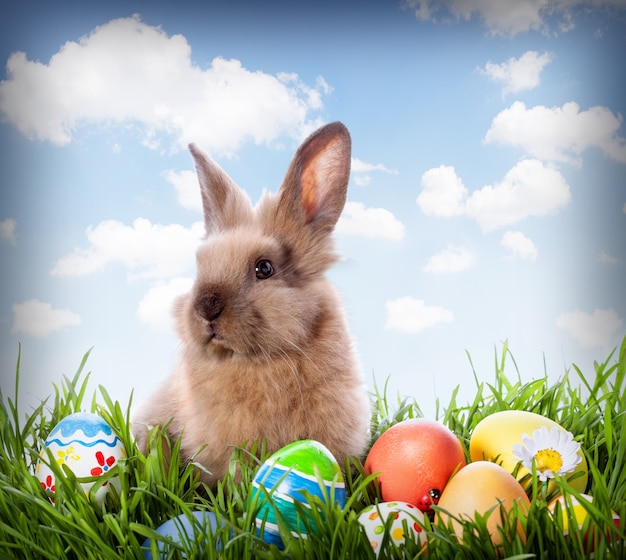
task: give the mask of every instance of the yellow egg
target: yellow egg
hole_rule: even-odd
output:
[[[509,512],[516,501],[523,511],[528,511],[530,503],[525,491],[516,479],[508,471],[496,464],[488,461],[477,461],[469,464],[454,475],[445,487],[438,504],[439,508],[444,509],[438,513],[447,525],[451,518],[453,527],[458,537],[462,540],[463,526],[452,518],[474,520],[477,513],[484,516],[493,507],[487,521],[487,528],[495,545],[502,543],[498,528],[502,526],[501,510],[498,504],[501,503],[505,511]],[[518,530],[523,539],[525,539],[522,525],[518,521]]]
[[[534,430],[544,427],[549,430],[554,427],[563,432],[568,432],[554,421],[538,414],[525,411],[509,410],[494,413],[486,417],[478,423],[473,432],[470,441],[470,453],[472,461],[483,460],[496,461],[512,474],[520,459],[513,452],[513,445],[522,443],[522,436],[526,434],[532,436]],[[565,475],[572,487],[582,493],[586,488],[588,476],[588,465],[582,450],[578,450],[581,460],[571,473]],[[529,470],[521,465],[517,477],[521,482],[526,476],[529,481]],[[552,491],[556,489],[555,484],[551,481],[548,490]],[[529,483],[523,482],[527,488]]]

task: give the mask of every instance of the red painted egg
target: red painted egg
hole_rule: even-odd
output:
[[[402,501],[415,505],[424,512],[431,512],[431,504],[437,504],[444,488],[453,473],[466,465],[466,461],[462,446],[458,438],[450,429],[436,421],[421,418],[406,420],[395,425],[382,434],[372,447],[365,462],[365,470],[367,474],[378,473],[382,499],[387,502]]]

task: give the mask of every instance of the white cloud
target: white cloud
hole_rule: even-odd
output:
[[[560,107],[549,108],[541,105],[530,108],[520,101],[516,101],[508,108],[499,113],[493,120],[484,140],[487,143],[498,143],[522,148],[527,153],[544,161],[579,163],[579,155],[588,148],[598,148],[608,157],[622,163],[626,163],[626,140],[618,134],[623,121],[622,115],[615,115],[606,107],[596,106],[581,112],[579,105],[574,102],[569,102]]]
[[[619,264],[619,259],[607,253],[603,250],[599,254],[598,258],[599,262],[610,265]]]
[[[462,215],[466,213],[466,201],[468,192],[462,181],[456,174],[454,167],[442,165],[438,168],[433,168],[427,171],[422,175],[421,182],[422,189],[416,201],[420,209],[426,214],[441,217],[449,217]]]
[[[623,320],[618,315],[614,309],[609,308],[607,309],[595,309],[591,314],[578,310],[572,312],[562,313],[558,318],[556,323],[559,327],[565,329],[583,348],[601,348],[606,351],[611,347],[613,338],[623,324]]]
[[[475,260],[474,255],[467,248],[450,245],[446,249],[432,256],[428,261],[424,268],[425,272],[440,273],[456,273],[470,268],[474,264]]]
[[[624,0],[597,0],[592,2],[588,0],[406,0],[406,4],[415,11],[416,17],[421,20],[446,21],[450,19],[468,21],[475,17],[483,22],[491,34],[516,36],[516,34],[532,30],[548,33],[552,31],[554,24],[560,32],[567,32],[575,27],[576,8],[583,8],[588,5],[594,8],[624,8]]]
[[[521,232],[519,231],[508,231],[503,234],[500,244],[510,251],[510,257],[516,257],[525,260],[533,261],[537,259],[538,255],[538,250],[534,243]]]
[[[17,224],[16,219],[8,218],[0,222],[0,239],[4,239],[13,245],[17,244],[16,243],[17,236],[16,232]]]
[[[370,174],[373,172],[381,172],[394,175],[399,172],[395,169],[390,169],[382,164],[373,164],[365,162],[355,158],[351,159],[351,169],[352,177],[355,183],[360,186],[365,186],[370,183],[371,178]]]
[[[370,184],[371,180],[371,176],[368,174],[352,174],[352,178],[354,182],[357,186],[364,187]]]
[[[387,319],[385,326],[385,330],[397,330],[413,334],[418,334],[427,329],[442,324],[452,322],[454,319],[453,313],[440,306],[427,306],[423,300],[415,299],[409,296],[394,299],[386,302]]]
[[[510,93],[518,93],[525,90],[529,90],[538,86],[540,82],[540,76],[543,69],[551,60],[551,56],[546,53],[540,55],[535,51],[528,51],[519,58],[509,58],[506,62],[499,64],[493,63],[490,61],[486,64],[484,69],[479,69],[479,71],[493,81],[502,83],[503,87],[502,92],[503,97]]]
[[[103,125],[128,124],[139,127],[144,135],[143,143],[150,148],[159,148],[166,137],[173,149],[179,149],[194,140],[213,153],[232,154],[244,142],[271,143],[284,134],[299,140],[322,122],[310,113],[323,108],[322,96],[330,91],[330,86],[320,77],[313,87],[303,83],[295,73],[283,73],[276,76],[244,68],[240,61],[217,58],[205,69],[193,63],[190,46],[183,35],[168,36],[161,28],[143,23],[138,16],[114,20],[97,27],[77,42],[67,42],[45,63],[28,59],[25,52],[14,52],[7,61],[7,79],[0,82],[0,113],[26,137],[64,145],[70,143],[79,128],[91,124]]]
[[[379,171],[391,174],[396,174],[399,172],[397,170],[388,168],[383,164],[373,164],[365,162],[355,158],[351,159],[351,171],[354,173],[369,173],[373,171]]]
[[[421,178],[422,190],[417,199],[417,204],[425,214],[443,217],[465,215],[475,220],[485,233],[520,221],[530,216],[544,216],[554,213],[567,204],[571,198],[568,184],[558,170],[532,158],[518,162],[499,183],[485,186],[469,194],[467,189],[452,167],[443,166],[426,171]]]
[[[337,233],[341,234],[361,236],[371,238],[382,238],[397,241],[401,240],[404,236],[405,228],[404,224],[397,220],[391,212],[382,208],[367,208],[363,203],[348,201],[338,222],[336,228]]]
[[[179,172],[170,170],[163,173],[164,179],[175,187],[179,204],[187,209],[202,211],[202,202],[201,193],[198,184],[197,174],[194,171],[186,170]]]
[[[193,279],[184,277],[177,277],[165,282],[160,282],[150,288],[138,304],[137,315],[142,322],[154,328],[164,330],[170,330],[172,327],[172,306],[175,298],[187,292],[191,289],[193,283]]]
[[[153,224],[147,219],[137,218],[131,227],[114,220],[103,221],[94,228],[89,227],[85,233],[90,246],[86,249],[76,248],[74,252],[61,258],[54,266],[50,274],[58,276],[76,276],[87,275],[101,270],[108,264],[118,262],[123,264],[139,278],[171,278],[183,275],[193,267],[195,250],[204,234],[204,224],[200,222],[194,223],[189,229],[177,224],[165,225]]]
[[[554,213],[571,201],[569,186],[559,171],[536,160],[522,160],[509,170],[501,182],[486,186],[472,193],[467,202],[467,214],[476,220],[484,232],[489,231],[518,222],[529,216],[546,216]]]
[[[14,322],[10,331],[14,333],[24,333],[29,335],[42,337],[67,327],[79,325],[81,322],[80,316],[66,309],[53,309],[50,303],[41,302],[38,298],[13,305]]]

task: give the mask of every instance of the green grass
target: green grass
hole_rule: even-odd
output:
[[[261,444],[254,454],[235,448],[229,475],[213,489],[206,489],[199,481],[193,464],[181,464],[178,442],[168,442],[154,434],[148,454],[138,453],[129,430],[130,405],[113,402],[103,386],[89,399],[86,394],[89,375],[84,372],[87,354],[74,377],[53,388],[54,394],[28,415],[17,409],[19,389],[19,355],[17,363],[14,395],[0,395],[0,558],[100,559],[115,558],[142,558],[142,544],[147,537],[156,538],[155,528],[167,519],[196,510],[211,510],[224,526],[179,547],[170,547],[167,558],[197,558],[202,551],[206,558],[375,558],[357,518],[360,510],[379,499],[376,482],[364,475],[361,458],[351,460],[346,478],[348,498],[344,509],[314,499],[308,515],[302,515],[303,523],[315,524],[317,532],[306,539],[295,538],[283,527],[284,552],[265,544],[257,535],[253,517],[259,504],[249,498],[256,469],[268,455]],[[437,417],[459,436],[466,453],[473,428],[482,418],[499,410],[518,409],[546,415],[574,434],[584,450],[591,471],[586,493],[595,496],[582,531],[571,521],[569,536],[563,535],[561,515],[553,519],[546,508],[549,498],[543,485],[533,484],[530,490],[531,508],[527,515],[514,512],[503,520],[503,546],[495,547],[487,536],[484,517],[464,522],[463,544],[442,521],[425,522],[424,533],[429,541],[425,549],[407,537],[403,547],[384,546],[378,558],[410,558],[463,559],[510,558],[573,559],[586,557],[584,535],[590,525],[607,529],[594,532],[596,558],[626,559],[626,436],[626,337],[620,347],[603,362],[594,364],[594,371],[582,372],[574,364],[556,383],[550,383],[547,376],[523,384],[506,343],[495,359],[495,375],[492,383],[480,383],[476,374],[476,395],[470,403],[457,403],[457,388],[446,407],[437,402]],[[101,506],[86,496],[71,473],[58,477],[54,504],[50,502],[32,472],[50,429],[66,415],[81,410],[99,414],[117,431],[129,455],[98,480],[98,485],[113,476],[119,477],[120,491],[111,491]],[[372,442],[391,426],[407,418],[422,416],[418,403],[411,399],[390,399],[385,388],[373,395]],[[560,479],[556,484],[569,498],[577,495]],[[611,528],[611,509],[621,517],[619,528]],[[518,517],[525,528],[525,541],[516,532]],[[169,469],[163,459],[164,446],[170,447]],[[215,552],[215,542],[220,538],[224,546],[220,553]],[[514,376],[504,373],[512,361]],[[570,504],[561,514],[572,517]]]

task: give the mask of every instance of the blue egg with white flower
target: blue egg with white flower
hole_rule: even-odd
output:
[[[183,514],[168,520],[158,527],[155,531],[165,540],[147,538],[142,545],[144,558],[148,560],[156,560],[152,552],[156,549],[158,553],[156,558],[161,559],[168,558],[172,550],[178,548],[183,558],[187,558],[186,550],[194,557],[203,554],[212,539],[216,551],[222,550],[222,541],[219,536],[211,539],[208,535],[214,535],[222,525],[213,512],[205,511],[195,511],[189,516]]]

